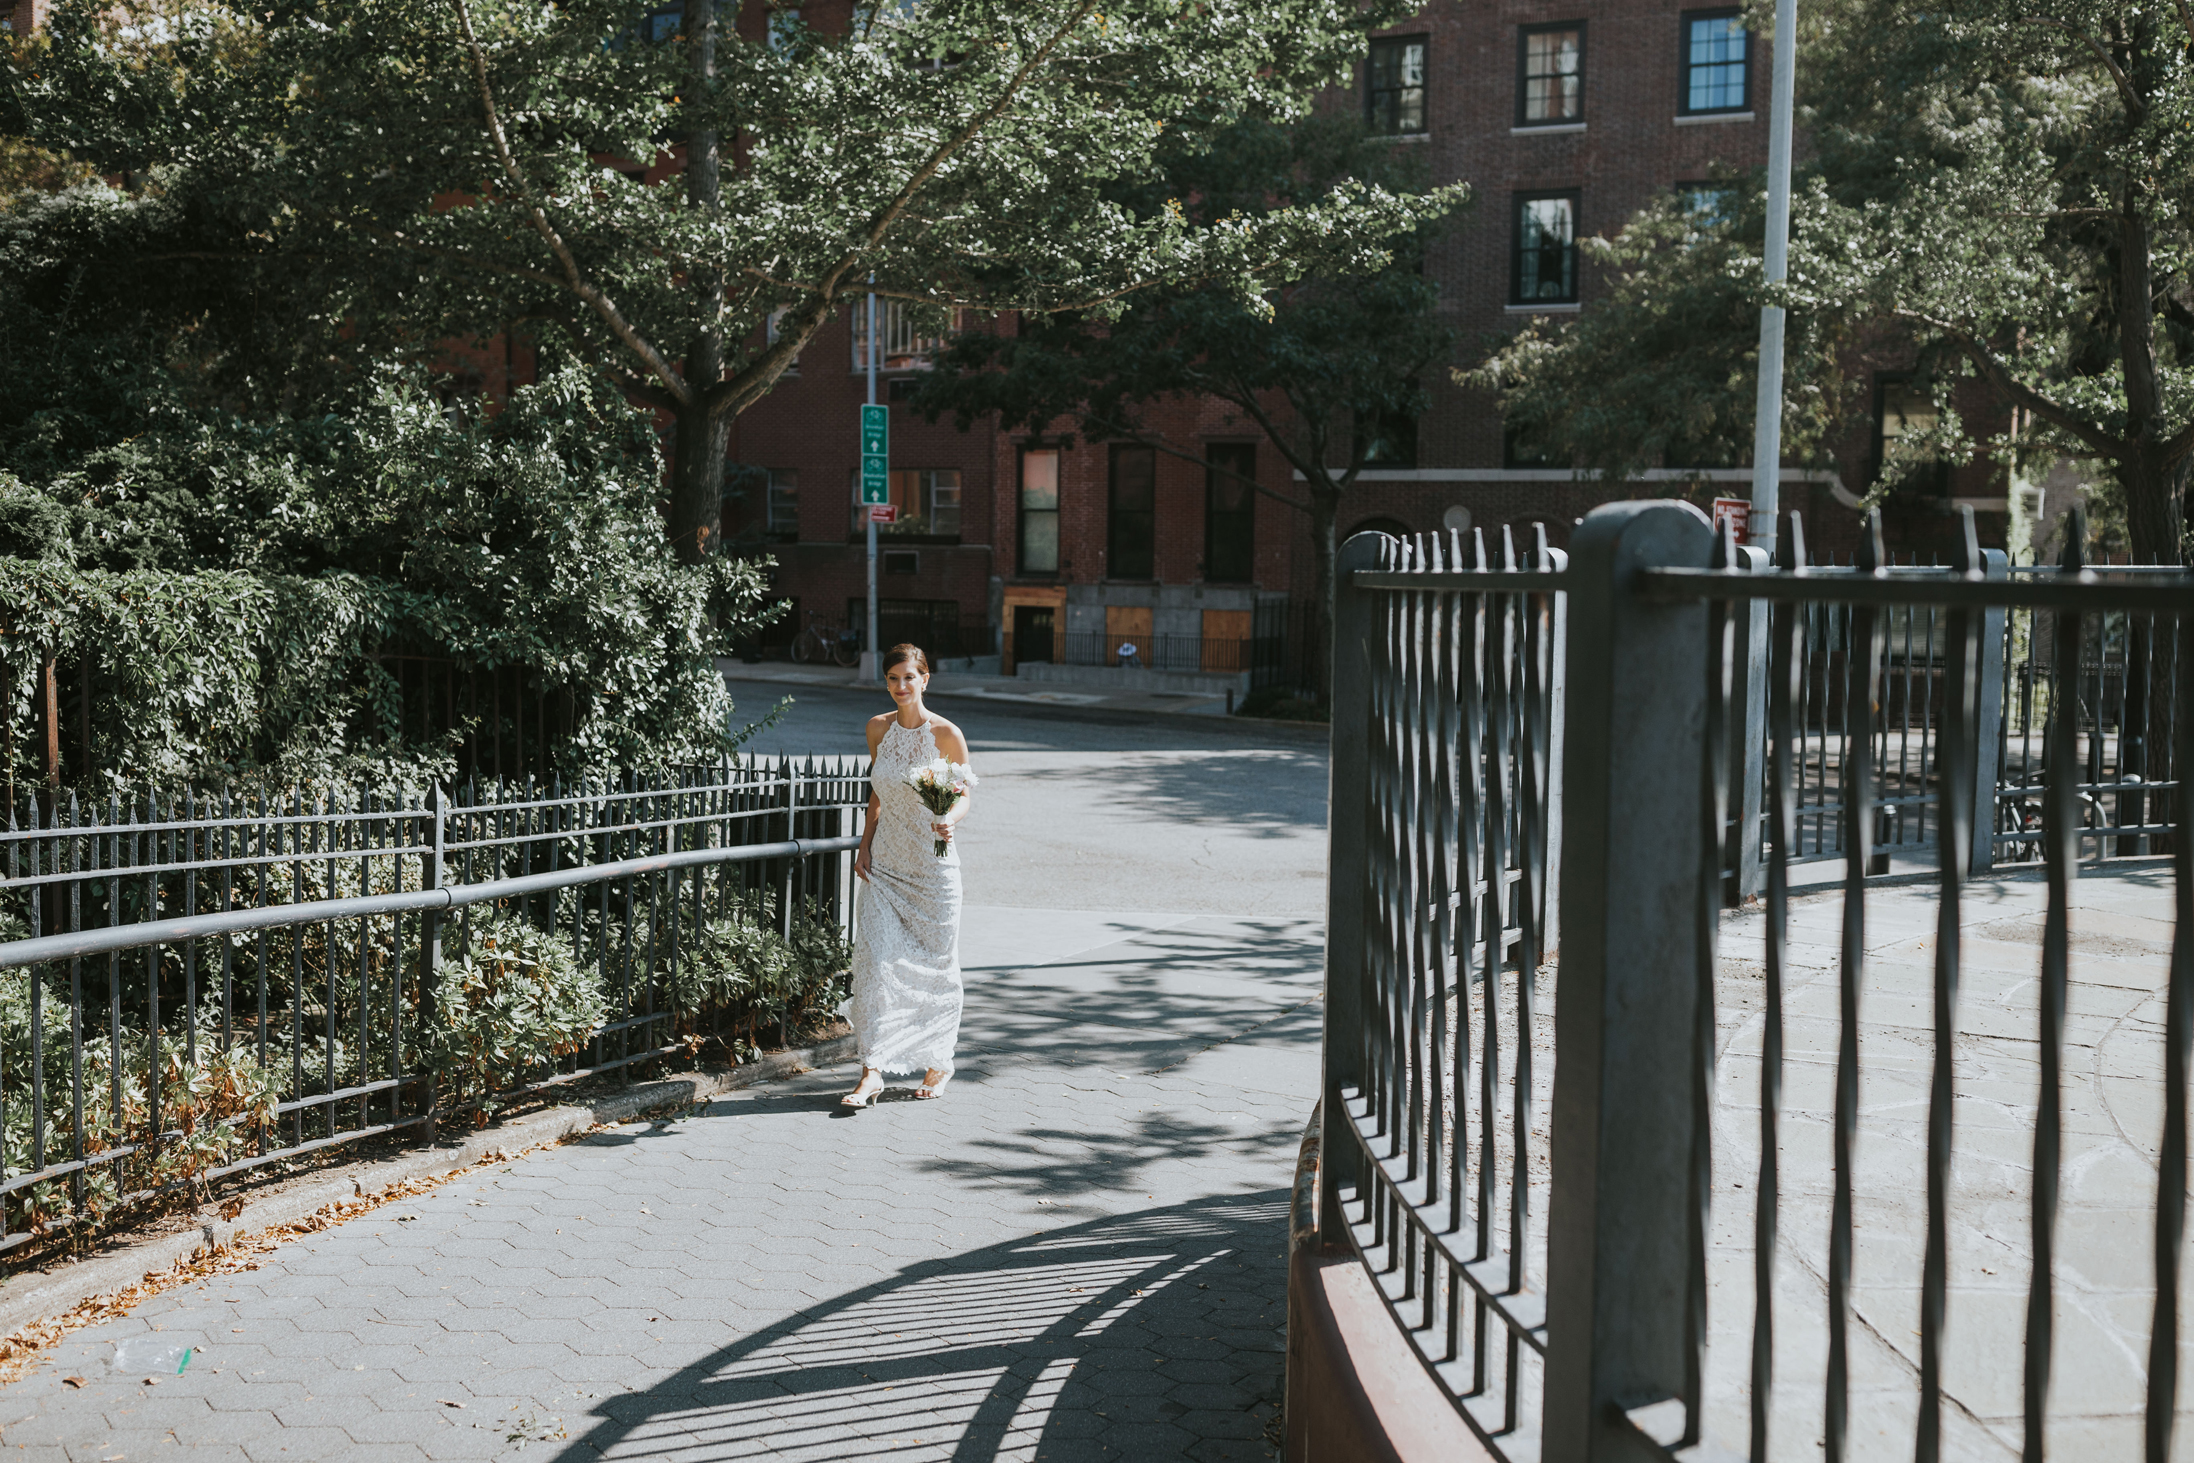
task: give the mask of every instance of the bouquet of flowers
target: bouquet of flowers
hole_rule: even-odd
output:
[[[948,812],[978,781],[967,764],[952,762],[939,758],[907,772],[905,780],[932,813],[941,816]],[[948,852],[949,841],[941,838],[934,841],[934,854],[941,859]]]

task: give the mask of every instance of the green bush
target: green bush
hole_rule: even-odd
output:
[[[725,1038],[736,1054],[755,1050],[760,1027],[781,1022],[791,1026],[812,1026],[831,1020],[846,995],[851,946],[827,911],[809,905],[794,914],[789,939],[779,932],[776,896],[758,890],[735,903],[727,914],[707,920],[685,945],[676,971],[668,974],[669,996],[687,1031],[697,1037],[704,1029]]]
[[[559,1058],[579,1050],[606,1018],[607,1004],[594,973],[581,967],[564,939],[513,916],[490,916],[474,921],[468,949],[446,954],[433,988],[434,1007],[424,1043],[445,1103],[476,1110],[482,1123],[496,1110],[497,1096]]]

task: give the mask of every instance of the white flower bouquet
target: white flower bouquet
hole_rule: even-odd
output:
[[[939,758],[907,772],[905,780],[932,813],[942,817],[979,781],[967,765]],[[939,838],[934,841],[934,854],[941,859],[948,852],[949,840]]]

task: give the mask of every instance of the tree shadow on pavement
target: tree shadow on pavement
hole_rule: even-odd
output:
[[[1286,1190],[1162,1207],[1070,1225],[951,1258],[912,1264],[884,1281],[854,1289],[731,1344],[648,1388],[605,1402],[591,1428],[571,1440],[561,1458],[638,1457],[988,1460],[1183,1459],[1220,1463],[1273,1457],[1265,1436],[1281,1391],[1285,1302]]]

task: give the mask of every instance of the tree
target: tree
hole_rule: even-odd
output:
[[[1108,190],[1148,171],[1159,149],[1247,118],[1297,116],[1317,89],[1347,74],[1371,31],[1408,15],[1413,0],[1014,0],[938,0],[856,8],[848,30],[825,35],[790,9],[687,0],[641,12],[631,0],[293,0],[191,5],[154,26],[143,13],[175,0],[63,0],[42,43],[14,51],[13,88],[34,139],[161,189],[214,201],[244,220],[226,247],[237,257],[284,255],[339,265],[326,314],[375,335],[487,337],[521,323],[557,337],[675,423],[669,528],[677,553],[692,560],[710,551],[731,420],[766,393],[831,314],[867,290],[926,309],[1108,310],[1160,284],[1207,284],[1250,297],[1309,268],[1372,264],[1383,239],[1418,226],[1433,204],[1354,184],[1242,217],[1195,217],[1179,206],[1131,216]],[[682,188],[648,183],[649,171],[682,173]]]
[[[1869,332],[1898,331],[1933,379],[1942,425],[1919,449],[1940,454],[1984,450],[2025,465],[2066,458],[2098,463],[2125,516],[2136,559],[2183,561],[2188,473],[2194,458],[2194,134],[2194,6],[2183,0],[2147,7],[2119,0],[1981,0],[1943,8],[1899,0],[1825,0],[1802,39],[1798,74],[1813,151],[1794,202],[1790,284],[1777,295],[1792,310],[1795,397],[1785,427],[1799,446],[1819,440],[1836,407],[1837,357]],[[1589,408],[1558,401],[1580,383],[1624,373],[1644,394],[1698,402],[1726,439],[1750,397],[1752,314],[1762,296],[1756,228],[1743,221],[1706,249],[1669,237],[1667,205],[1646,215],[1640,238],[1604,252],[1625,271],[1612,300],[1553,334],[1526,333],[1471,379],[1494,385],[1546,447],[1607,471],[1624,461]],[[1991,437],[1948,410],[1958,378],[1982,381],[2012,424]],[[1645,352],[1657,329],[1688,319],[1701,334],[1695,347],[1654,359]]]
[[[1314,548],[1312,647],[1323,647],[1331,603],[1336,515],[1378,435],[1414,423],[1427,404],[1421,375],[1452,348],[1452,332],[1436,318],[1437,289],[1416,267],[1429,232],[1468,200],[1464,184],[1426,190],[1412,159],[1344,118],[1320,116],[1287,125],[1255,120],[1167,148],[1158,180],[1120,193],[1121,205],[1137,217],[1173,207],[1202,227],[1222,227],[1227,220],[1277,216],[1350,185],[1410,199],[1418,223],[1377,267],[1351,269],[1337,264],[1248,299],[1228,288],[1191,285],[1146,291],[1116,317],[1069,316],[1022,321],[1017,334],[964,331],[918,381],[911,406],[935,419],[949,410],[964,424],[995,410],[1006,427],[1045,431],[1063,419],[1092,440],[1132,440],[1202,463],[1143,427],[1140,410],[1166,398],[1209,396],[1225,401],[1265,433],[1302,481],[1303,497],[1278,500],[1307,515]],[[1323,693],[1324,659],[1314,655],[1314,682]]]

